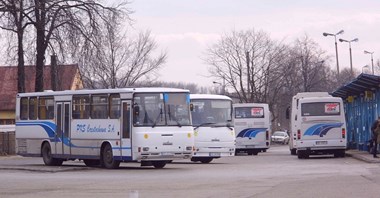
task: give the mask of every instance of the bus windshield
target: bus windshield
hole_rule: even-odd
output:
[[[135,109],[133,122],[135,126],[178,126],[180,127],[185,125],[187,126],[191,125],[190,119],[189,104],[189,93],[136,93],[134,96],[134,103]]]
[[[254,118],[264,118],[264,108],[262,107],[235,107],[235,118],[237,119]]]
[[[314,103],[303,103],[301,104],[301,108],[302,116],[333,116],[340,115],[340,104],[337,102],[316,102]]]
[[[206,123],[219,124],[226,126],[227,124],[231,124],[231,114],[232,102],[228,100],[221,100],[199,99],[193,99],[192,101],[193,107],[192,116],[193,126],[199,126]]]

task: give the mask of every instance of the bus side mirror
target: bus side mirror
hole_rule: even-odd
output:
[[[192,103],[190,105],[190,111],[193,111],[194,109],[194,107]]]
[[[134,115],[138,116],[140,111],[139,105],[138,107],[137,105],[133,107],[135,108],[133,109],[134,111]]]
[[[290,106],[288,106],[286,110],[286,119],[290,119]]]

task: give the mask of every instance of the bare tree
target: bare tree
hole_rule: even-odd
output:
[[[164,51],[158,54],[155,51],[158,47],[156,43],[153,39],[149,31],[139,33],[137,38],[132,36],[127,37],[128,32],[122,31],[121,24],[113,18],[111,17],[108,24],[103,29],[103,33],[94,38],[94,43],[88,43],[84,45],[80,54],[80,59],[82,75],[86,87],[91,88],[114,88],[131,86],[142,80],[149,81],[154,80],[156,73],[162,66],[165,63],[167,55]]]
[[[226,85],[234,90],[241,102],[264,102],[266,97],[265,94],[269,92],[267,85],[270,83],[269,76],[271,69],[276,66],[274,65],[279,46],[272,41],[267,34],[261,31],[256,31],[252,29],[247,31],[233,31],[229,34],[224,35],[219,42],[208,49],[206,53],[205,61],[210,65],[209,72],[217,79],[226,81]]]
[[[79,35],[89,40],[100,32],[101,23],[106,22],[106,17],[111,13],[115,15],[123,14],[121,7],[123,5],[127,2],[124,1],[120,4],[116,6],[106,6],[100,3],[100,1],[88,0],[34,0],[32,3],[33,10],[30,12],[24,13],[28,20],[34,27],[36,37],[36,74],[35,91],[43,91],[43,69],[45,58],[45,54],[48,47],[56,45],[61,46],[62,42],[69,37],[61,37],[64,36],[69,36],[74,37]]]
[[[305,36],[295,41],[292,51],[294,57],[296,69],[297,73],[295,73],[298,78],[302,82],[300,91],[307,92],[313,91],[317,91],[322,83],[327,80],[324,74],[324,65],[327,58],[324,51],[322,51],[317,43],[316,43],[306,35]]]
[[[18,83],[17,88],[19,93],[25,92],[25,74],[24,67],[25,63],[24,58],[24,44],[23,42],[26,29],[29,23],[27,21],[25,17],[25,13],[27,13],[31,10],[30,6],[28,2],[24,0],[0,0],[0,28],[11,32],[17,34],[17,59],[18,71],[17,75],[18,79]]]

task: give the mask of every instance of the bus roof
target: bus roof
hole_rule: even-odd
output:
[[[327,92],[299,92],[301,93],[297,93],[294,97],[294,98],[299,99],[299,98],[314,97],[333,97]]]
[[[190,99],[218,99],[225,100],[229,100],[233,101],[232,100],[230,97],[223,95],[207,94],[190,94]]]
[[[237,103],[232,105],[235,107],[268,107],[268,104],[264,103]]]
[[[312,97],[300,98],[300,102],[302,103],[306,103],[323,102],[342,102],[342,99],[339,97],[335,97],[329,96],[331,97]]]
[[[126,88],[104,89],[89,89],[75,90],[55,91],[47,90],[43,92],[18,93],[17,95],[18,97],[37,96],[67,95],[80,94],[91,94],[112,93],[159,93],[166,92],[189,93],[189,90],[172,88],[149,87],[148,87],[145,87],[141,88]]]

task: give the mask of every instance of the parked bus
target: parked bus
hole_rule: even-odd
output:
[[[195,141],[194,146],[195,150],[191,159],[191,161],[199,161],[202,163],[210,163],[213,159],[225,156],[234,156],[235,152],[235,135],[232,120],[232,101],[229,97],[220,95],[198,94],[190,94],[191,102],[191,109],[192,121],[194,129],[194,137]]]
[[[270,117],[271,117],[268,104],[258,103],[244,103],[240,104],[233,104],[234,114],[233,118],[236,135],[236,152],[245,152],[249,155],[257,155],[261,151],[265,152],[270,146],[270,136],[271,130]]]
[[[290,150],[292,155],[298,155],[298,158],[307,158],[313,154],[334,154],[335,157],[345,157],[346,141],[346,124],[342,99],[337,97],[333,97],[326,92],[310,92],[308,93],[298,93],[292,100],[292,105],[290,118],[291,126]]]
[[[190,116],[190,95],[188,90],[163,88],[124,88],[122,89],[111,89],[89,90],[24,93],[17,94],[16,102],[16,136],[18,147],[18,154],[25,156],[42,156],[45,164],[51,166],[61,165],[63,161],[76,159],[83,160],[87,166],[101,166],[107,168],[117,168],[121,162],[140,162],[142,166],[153,166],[157,168],[163,168],[167,162],[176,159],[191,159],[194,142],[193,131]]]

